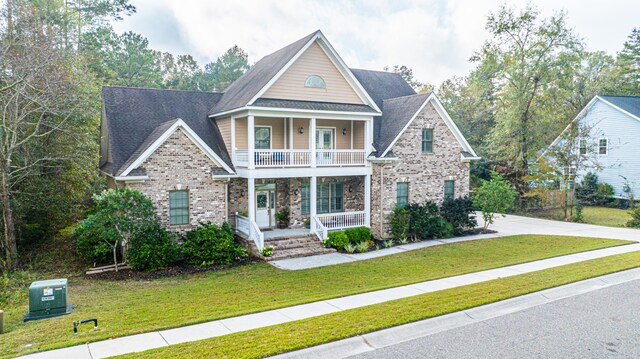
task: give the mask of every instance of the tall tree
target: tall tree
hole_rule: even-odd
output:
[[[405,81],[418,93],[426,93],[430,92],[434,90],[434,86],[426,82],[422,82],[417,80],[414,75],[412,69],[405,65],[393,65],[392,67],[384,66],[383,70],[396,73],[402,76]]]
[[[618,54],[614,65],[610,82],[605,88],[603,92],[610,95],[635,96],[640,96],[640,28],[634,28],[624,44],[622,51]]]
[[[236,45],[234,45],[215,61],[205,65],[204,70],[198,71],[192,84],[200,91],[222,91],[247,71],[250,67],[248,60],[248,56],[245,51]]]
[[[520,12],[503,5],[497,12],[489,15],[486,28],[493,36],[471,60],[478,62],[495,61],[499,70],[494,81],[498,87],[498,106],[495,119],[496,125],[490,133],[491,153],[499,158],[505,158],[514,169],[517,178],[521,178],[528,173],[529,160],[548,138],[542,135],[549,131],[549,126],[563,127],[556,124],[567,120],[558,118],[548,111],[556,104],[548,102],[553,98],[545,95],[558,84],[558,76],[568,72],[579,63],[583,44],[565,23],[565,13],[561,12],[547,19],[541,19],[538,10],[530,5]]]

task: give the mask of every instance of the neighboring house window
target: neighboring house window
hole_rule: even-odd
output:
[[[316,212],[319,213],[342,212],[344,207],[343,206],[344,199],[343,190],[343,183],[318,183],[316,193]],[[301,201],[301,212],[304,216],[310,214],[310,184],[303,184],[301,187],[302,200]]]
[[[608,141],[606,138],[603,138],[599,139],[598,153],[601,155],[607,155],[608,153]]]
[[[409,183],[407,182],[398,182],[397,185],[397,190],[396,207],[400,208],[404,208],[408,205],[409,187]]]
[[[586,155],[587,153],[587,147],[586,140],[581,139],[580,141],[579,139],[579,154],[582,155]]]
[[[261,127],[255,126],[255,149],[271,149],[271,127]]]
[[[324,80],[319,76],[315,75],[312,75],[307,78],[305,82],[305,87],[309,87],[316,88],[326,89],[326,84]]]
[[[573,180],[568,180],[567,183],[567,187],[569,190],[573,190],[575,186],[575,181]]]
[[[429,129],[426,128],[422,129],[422,152],[425,153],[432,153],[433,151],[433,129]]]
[[[180,190],[182,191],[173,191],[169,192],[170,198],[169,208],[170,216],[170,225],[181,225],[189,223],[189,195],[188,191]]]
[[[453,180],[445,180],[444,183],[444,198],[447,199],[454,199],[455,191],[455,181]]]

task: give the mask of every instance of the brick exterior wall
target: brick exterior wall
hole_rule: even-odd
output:
[[[144,182],[127,184],[130,188],[139,190],[151,199],[156,208],[162,225],[172,230],[182,232],[197,226],[200,221],[204,222],[221,223],[226,220],[226,210],[225,191],[226,183],[211,179],[211,168],[217,165],[207,157],[179,128],[139,167],[146,169],[149,179]],[[188,225],[173,226],[169,225],[169,192],[175,190],[188,190],[189,196],[190,216]]]
[[[469,163],[460,161],[461,146],[430,102],[425,107],[400,137],[392,148],[393,153],[398,160],[394,162],[382,164],[373,164],[373,169],[371,189],[371,224],[374,235],[379,238],[386,238],[390,236],[389,220],[396,203],[396,182],[409,182],[409,202],[423,202],[427,200],[441,202],[444,197],[444,181],[450,179],[455,180],[455,197],[466,196],[469,192]],[[433,128],[433,153],[422,153],[422,128]],[[381,184],[381,174],[383,179]]]

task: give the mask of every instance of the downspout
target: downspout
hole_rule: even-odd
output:
[[[224,190],[225,204],[224,221],[227,222],[228,222],[228,189],[229,181],[225,182]]]
[[[379,223],[380,239],[383,239],[383,206],[383,192],[384,184],[383,186],[384,172],[384,166],[383,163],[380,167],[380,195],[379,216]]]

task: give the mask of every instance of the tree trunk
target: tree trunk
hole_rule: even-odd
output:
[[[115,272],[118,272],[118,268],[117,251],[117,242],[112,246],[113,250],[113,255],[115,270]]]
[[[10,191],[9,190],[8,175],[6,171],[3,171],[0,185],[1,187],[0,200],[2,203],[4,247],[5,249],[5,259],[6,261],[5,266],[8,271],[16,269],[18,265],[18,255],[15,228],[13,217]]]

